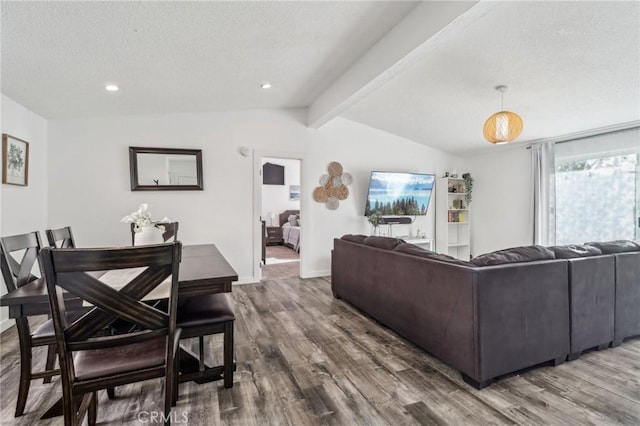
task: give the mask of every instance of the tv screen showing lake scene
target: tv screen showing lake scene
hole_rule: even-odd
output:
[[[372,171],[365,210],[365,217],[376,211],[383,215],[426,215],[435,182],[435,175],[424,174]]]

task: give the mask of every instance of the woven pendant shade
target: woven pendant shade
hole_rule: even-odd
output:
[[[500,85],[495,87],[495,90],[501,93],[501,97],[502,111],[495,113],[487,119],[483,127],[483,134],[486,140],[493,144],[506,144],[516,139],[521,134],[523,127],[523,123],[520,116],[512,112],[504,110],[504,93],[508,90],[508,86]]]
[[[486,120],[483,129],[483,134],[486,140],[494,144],[504,144],[513,141],[521,134],[523,127],[522,119],[515,113],[508,111],[501,111],[494,114]]]

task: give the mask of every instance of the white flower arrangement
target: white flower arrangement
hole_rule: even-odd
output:
[[[146,203],[144,203],[139,206],[138,210],[131,213],[125,216],[121,220],[121,222],[126,223],[134,223],[134,232],[142,232],[142,227],[155,227],[164,232],[164,226],[161,225],[164,223],[171,223],[171,220],[167,217],[165,217],[159,221],[151,220],[151,214],[148,209],[149,205]]]

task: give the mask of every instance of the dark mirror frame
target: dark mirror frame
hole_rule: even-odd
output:
[[[194,149],[153,148],[143,147],[129,147],[130,177],[132,191],[151,191],[174,190],[203,190],[203,178],[202,155],[202,150]],[[159,154],[182,155],[193,155],[196,159],[197,185],[143,185],[139,184],[137,154]]]

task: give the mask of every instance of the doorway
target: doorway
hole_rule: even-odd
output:
[[[300,205],[301,171],[301,159],[278,156],[262,155],[260,161],[260,173],[261,178],[260,187],[261,250],[260,263],[262,280],[271,279],[294,278],[300,276],[301,233]]]

